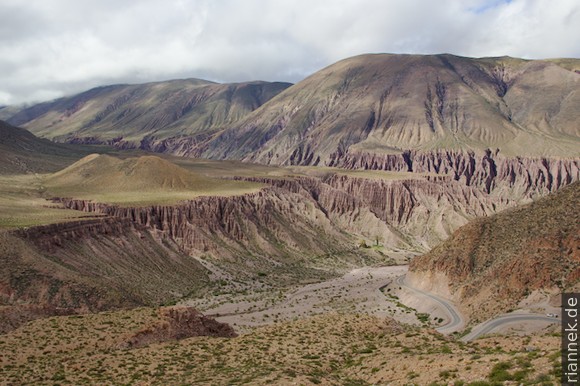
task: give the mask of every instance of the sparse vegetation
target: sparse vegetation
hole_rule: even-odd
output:
[[[437,349],[441,344],[439,334],[401,325],[389,319],[382,319],[360,314],[328,314],[254,329],[243,335],[232,339],[200,337],[130,349],[123,345],[124,340],[136,332],[159,322],[159,314],[153,309],[142,309],[77,316],[54,317],[35,321],[0,338],[0,372],[5,379],[17,379],[24,383],[54,383],[63,382],[79,384],[87,381],[118,384],[131,382],[224,384],[242,381],[252,384],[269,384],[286,381],[305,383],[360,385],[387,383],[399,384],[403,383],[430,384],[435,378],[444,384],[453,378],[454,384],[492,384],[506,380],[553,382],[555,377],[544,370],[558,350],[558,339],[549,335],[532,337],[534,343],[547,348],[545,355],[530,359],[520,354],[508,360],[505,353],[486,352],[484,347],[498,343],[507,351],[521,343],[523,338],[516,337],[483,339],[476,345],[454,346],[452,351]],[[474,349],[480,357],[471,363],[469,372],[463,372],[461,363]],[[401,344],[414,348],[403,355],[399,354]],[[345,347],[351,348],[346,355]]]

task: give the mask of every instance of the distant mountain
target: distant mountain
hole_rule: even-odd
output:
[[[120,85],[97,88],[78,95],[26,108],[10,116],[10,122],[27,128],[38,135],[65,142],[88,143],[105,143],[121,148],[137,147],[158,152],[217,159],[237,159],[278,165],[338,165],[370,155],[400,154],[406,151],[429,153],[438,150],[466,151],[483,154],[486,149],[499,150],[500,155],[536,157],[550,156],[575,157],[580,156],[580,59],[528,60],[506,57],[476,59],[449,55],[415,55],[373,54],[345,59],[315,73],[297,84],[256,82],[233,84],[219,84],[193,79],[135,85]]]
[[[24,127],[40,136],[66,142],[122,144],[127,147],[138,146],[143,137],[165,138],[169,136],[190,135],[210,132],[230,126],[286,88],[291,85],[287,83],[250,82],[231,84],[221,84],[195,79],[186,79],[136,85],[116,85],[96,88],[77,95],[35,105],[21,110],[11,116],[9,120],[12,124]]]
[[[28,131],[21,128],[15,127],[3,121],[0,121],[0,174],[16,174],[30,172],[51,172],[62,168],[74,162],[81,157],[88,153],[79,148],[64,144],[54,143],[45,139],[38,138]]]
[[[0,120],[1,120],[5,121],[13,116],[26,107],[22,106],[19,106],[13,105],[15,106],[0,106]]]
[[[482,320],[517,307],[518,302],[536,290],[567,291],[577,290],[580,285],[580,197],[580,182],[576,182],[530,204],[516,208],[506,210],[490,217],[479,218],[458,229],[449,239],[422,256],[414,259],[410,266],[409,278],[416,286],[436,291],[447,292],[462,304],[475,320]]]
[[[347,154],[371,153],[375,154],[400,153],[405,150],[430,151],[434,149],[474,150],[499,149],[504,156],[580,156],[580,59],[526,60],[507,57],[474,59],[449,55],[400,55],[378,54],[353,57],[331,65],[289,88],[232,127],[202,146],[199,153],[205,157],[242,159],[277,164],[327,164]]]

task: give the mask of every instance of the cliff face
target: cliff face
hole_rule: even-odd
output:
[[[478,219],[457,230],[451,238],[428,253],[413,260],[410,266],[409,278],[414,285],[427,289],[437,289],[441,281],[449,283],[449,291],[465,308],[475,320],[482,320],[515,307],[521,299],[535,290],[544,289],[573,290],[580,281],[580,216],[578,209],[580,202],[580,183],[577,182],[555,193],[524,206],[508,210],[487,218]]]
[[[103,217],[98,219],[66,222],[17,229],[13,233],[21,238],[29,240],[41,250],[46,252],[53,253],[59,248],[71,241],[87,239],[104,235],[121,235],[127,233],[127,229],[137,231],[133,223],[127,220]],[[139,227],[139,231],[145,231],[144,227]]]
[[[420,173],[429,173],[449,176],[467,186],[477,187],[488,193],[498,190],[504,192],[508,189],[520,196],[525,196],[553,192],[566,185],[580,178],[580,161],[576,158],[561,159],[555,158],[505,157],[497,151],[488,150],[482,153],[478,153],[463,151],[439,150],[430,152],[407,151],[401,154],[378,155],[367,153],[357,153],[335,154],[329,165],[352,169],[406,171]]]
[[[456,181],[431,178],[386,181],[356,178],[335,175],[325,181],[333,187],[361,200],[380,219],[393,227],[399,232],[405,235],[407,239],[415,240],[415,244],[420,245],[426,250],[448,238],[453,231],[471,219],[480,216],[486,216],[515,204],[513,199],[493,196],[473,187],[466,186]]]
[[[60,199],[64,206],[71,209],[93,212],[127,220],[153,230],[160,238],[173,240],[191,255],[199,257],[204,264],[219,266],[220,275],[241,281],[251,280],[261,273],[264,281],[272,280],[280,284],[290,279],[294,282],[325,274],[317,271],[317,267],[358,265],[361,259],[372,258],[374,253],[356,250],[356,237],[345,232],[327,216],[324,208],[314,199],[291,189],[273,186],[255,193],[229,197],[202,197],[174,206],[154,206],[135,208],[123,207],[71,199]],[[270,278],[264,274],[276,271],[278,276]]]
[[[197,291],[207,283],[207,272],[203,266],[180,250],[179,246],[170,240],[161,241],[148,229],[127,219],[105,217],[98,219],[34,227],[0,233],[0,256],[3,268],[0,272],[0,304],[4,310],[2,319],[10,319],[1,325],[15,325],[30,318],[47,314],[94,311],[123,307],[160,304]]]

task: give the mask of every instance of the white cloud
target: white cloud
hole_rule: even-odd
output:
[[[296,81],[316,70],[346,57],[368,52],[431,53],[445,52],[468,56],[493,56],[506,55],[530,58],[561,57],[580,57],[576,36],[580,36],[580,6],[576,0],[443,0],[439,1],[423,0],[243,0],[103,0],[94,2],[71,0],[2,0],[0,8],[0,103],[15,103],[52,97],[107,83],[151,81],[179,77],[198,77],[221,81],[240,81],[257,79]]]

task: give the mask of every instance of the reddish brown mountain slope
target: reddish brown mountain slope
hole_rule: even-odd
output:
[[[463,304],[475,319],[484,319],[496,313],[513,308],[523,298],[536,289],[557,289],[561,291],[577,288],[580,281],[580,198],[580,183],[577,182],[553,194],[521,207],[507,210],[490,217],[477,219],[456,231],[451,238],[428,253],[413,260],[411,264],[409,278],[417,286],[443,292],[448,291]]]
[[[477,59],[446,55],[400,55],[378,54],[349,58],[321,70],[286,90],[235,125],[199,148],[199,153],[206,157],[244,159],[276,164],[327,164],[338,154],[367,152],[375,154],[398,153],[410,149],[424,152],[436,149],[456,149],[482,151],[488,148],[499,148],[503,154],[511,156],[578,156],[580,144],[579,118],[576,107],[580,104],[580,74],[551,61],[531,61],[506,57]]]

